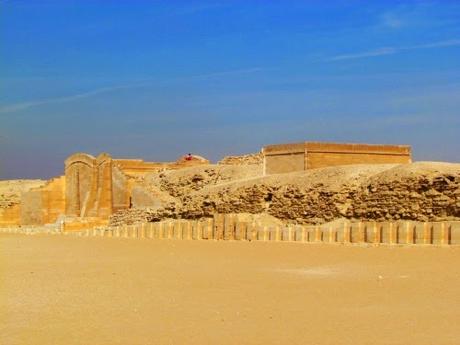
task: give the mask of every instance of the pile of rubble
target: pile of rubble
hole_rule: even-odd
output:
[[[237,156],[228,156],[224,157],[221,161],[218,162],[218,164],[225,165],[258,165],[263,164],[263,156],[261,152],[257,153],[249,154]]]
[[[176,170],[170,170],[148,175],[143,182],[145,184],[158,189],[169,194],[174,197],[181,198],[193,192],[208,188],[209,187],[237,181],[260,177],[262,174],[262,166],[256,165],[241,166],[233,165],[206,165]]]
[[[358,165],[322,168],[293,173],[261,176],[261,170],[251,170],[250,166],[226,166],[227,170],[220,170],[218,166],[209,166],[187,171],[169,172],[162,176],[151,177],[150,182],[175,198],[176,203],[148,210],[148,217],[144,213],[138,217],[150,220],[159,220],[165,218],[176,218],[197,219],[205,217],[211,217],[216,213],[245,213],[270,215],[285,222],[308,224],[320,224],[344,218],[381,221],[401,219],[423,221],[434,221],[460,219],[460,164],[421,162],[412,164],[396,165]],[[136,214],[136,210],[129,210],[125,214]],[[233,171],[228,168],[239,168]],[[120,215],[114,215],[119,220]]]

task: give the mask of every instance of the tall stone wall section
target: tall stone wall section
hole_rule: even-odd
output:
[[[112,158],[106,154],[101,154],[96,158],[87,154],[80,153],[71,156],[65,162],[66,196],[66,210],[65,214],[68,216],[81,217],[108,217],[112,212]]]
[[[65,214],[65,176],[52,179],[46,183],[44,187],[35,188],[23,194],[21,199],[20,216],[20,224],[25,225],[37,225],[55,223],[61,215]]]
[[[131,182],[124,172],[117,166],[113,166],[112,171],[112,209],[113,213],[123,209],[126,209],[130,207],[130,193],[129,191]]]
[[[296,144],[290,144],[272,145],[262,148],[264,169],[263,171],[264,175],[302,171],[306,169],[305,162],[305,143],[298,143]]]
[[[356,144],[321,143],[309,142],[305,142],[305,169],[313,169],[334,166],[358,164],[405,164],[411,162],[411,151],[409,146]]]
[[[264,174],[271,174],[283,173],[334,166],[358,164],[403,164],[411,162],[411,147],[402,145],[381,145],[359,144],[326,143],[316,142],[305,142],[305,143],[270,145],[263,148],[264,164]]]
[[[21,197],[31,189],[36,189],[46,184],[46,181],[40,180],[6,180],[4,181],[0,181],[0,227],[4,226],[19,225],[21,224]]]

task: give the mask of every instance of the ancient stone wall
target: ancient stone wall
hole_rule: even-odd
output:
[[[65,162],[67,187],[66,194],[67,205],[66,210],[66,216],[83,217],[98,217],[106,219],[115,212],[135,206],[139,206],[148,202],[155,204],[155,197],[149,193],[136,187],[146,174],[166,170],[173,170],[210,163],[206,159],[193,155],[189,161],[183,157],[175,162],[160,163],[156,162],[147,162],[137,159],[113,159],[107,154],[101,154],[96,158],[87,154],[79,153],[69,157]]]
[[[96,217],[107,218],[113,213],[113,192],[112,187],[113,181],[113,169],[112,158],[107,154],[103,153],[96,158],[88,154],[78,153],[71,156],[66,160],[65,165],[66,193],[66,215],[76,217]]]
[[[93,216],[100,217],[106,219],[112,214],[113,210],[113,180],[112,176],[113,170],[112,158],[107,154],[103,153],[98,156],[96,160],[97,182],[96,194],[94,196],[96,201],[93,207],[94,211],[92,213]]]
[[[304,142],[306,143],[270,145],[263,148],[264,162],[264,170],[265,174],[270,174],[283,173],[334,166],[357,164],[402,164],[411,162],[411,150],[409,146],[382,145],[358,144],[324,143],[313,142]]]
[[[118,166],[114,166],[112,170],[112,203],[113,201],[112,209],[114,213],[121,209],[125,209],[130,207],[130,197],[129,188],[130,184],[129,179]]]
[[[159,171],[174,170],[209,164],[209,161],[200,156],[182,157],[175,162],[157,163],[134,159],[113,159],[107,154],[103,153],[96,157],[83,153],[76,153],[67,158],[65,162],[65,176],[48,181],[44,186],[27,191],[21,198],[14,193],[14,199],[9,193],[3,194],[3,185],[15,184],[11,181],[4,181],[0,187],[0,225],[34,225],[54,223],[61,216],[65,216],[69,222],[72,221],[73,226],[78,227],[78,221],[86,224],[84,219],[91,220],[92,224],[103,223],[116,211],[129,208],[133,206],[164,204],[164,197],[159,194],[155,195],[141,188],[135,188],[146,174]],[[40,181],[42,185],[45,181]]]
[[[7,226],[20,225],[20,215],[21,211],[20,204],[12,204],[7,207],[0,208],[0,227]]]
[[[82,153],[71,155],[65,162],[66,195],[66,215],[78,217],[88,215],[88,211],[94,204],[95,193],[94,188],[96,184],[97,174],[96,169],[96,158],[90,155]]]
[[[21,225],[21,196],[26,192],[33,188],[37,188],[44,185],[47,181],[39,180],[8,180],[4,181],[0,181],[0,227],[2,226]]]
[[[311,169],[334,166],[357,164],[403,164],[411,162],[411,151],[409,146],[379,145],[357,144],[320,143],[311,142],[305,142],[305,165],[306,169]]]
[[[37,225],[55,223],[59,217],[65,213],[65,176],[52,179],[46,183],[43,187],[35,188],[27,192],[23,193],[21,201],[20,223],[23,225]]]

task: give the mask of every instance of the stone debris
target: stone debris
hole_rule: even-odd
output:
[[[223,165],[259,165],[263,164],[263,155],[260,151],[259,153],[255,153],[236,156],[228,156],[224,157],[221,161],[218,162],[218,164]]]
[[[249,166],[207,166],[173,171],[150,177],[145,181],[177,198],[177,202],[156,209],[132,210],[122,211],[112,217],[114,223],[147,220],[152,221],[168,218],[198,219],[205,217],[211,217],[216,213],[238,213],[267,214],[287,223],[312,224],[321,224],[339,219],[355,219],[380,221],[393,220],[439,221],[460,219],[460,164],[423,162],[409,164],[357,165],[324,168],[292,173],[261,177],[260,171]]]
[[[260,177],[262,174],[262,166],[256,165],[241,166],[233,165],[206,165],[196,167],[186,168],[178,170],[170,170],[147,175],[143,183],[148,186],[157,188],[162,191],[169,193],[172,197],[182,198],[188,195],[192,192],[198,191],[211,186],[220,185],[238,180],[242,180]]]

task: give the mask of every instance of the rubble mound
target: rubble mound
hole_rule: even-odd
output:
[[[151,222],[155,221],[164,220],[170,218],[165,212],[161,212],[156,208],[129,208],[131,209],[121,210],[111,215],[109,224],[111,226],[130,225],[138,223]],[[162,209],[165,210],[165,208]]]
[[[192,192],[197,191],[210,186],[218,185],[238,180],[248,179],[258,177],[262,175],[262,167],[255,165],[242,166],[230,165],[205,165],[201,166],[191,167],[177,170],[169,170],[157,173],[146,175],[144,182],[151,187],[148,188],[157,188],[162,191],[169,193],[172,197],[180,198],[184,197]]]
[[[288,223],[313,224],[321,224],[339,219],[355,220],[355,219],[380,221],[400,219],[422,221],[435,221],[460,219],[460,164],[428,162],[420,162],[410,164],[354,165],[322,168],[292,173],[261,176],[261,167],[256,165],[236,166],[232,165],[212,166],[205,166],[166,172],[150,176],[146,183],[176,198],[176,203],[150,210],[149,219],[178,218],[197,219],[205,217],[211,217],[216,213],[237,213],[266,214]]]
[[[406,219],[424,221],[433,221],[460,218],[460,164],[425,162],[399,166],[372,177],[362,187],[358,196],[344,215],[348,217],[378,220],[396,219]]]
[[[360,188],[369,177],[395,167],[395,165],[356,165],[324,168],[292,173],[271,175],[250,180],[241,180],[225,185],[214,186],[188,195],[184,198],[180,212],[183,218],[207,217],[215,213],[237,213],[241,212],[258,213],[266,213],[280,219],[301,223],[322,223],[344,216],[338,211],[342,208],[342,204],[346,204],[356,196]]]
[[[242,165],[263,164],[263,156],[261,152],[257,153],[243,155],[235,156],[228,156],[224,157],[221,161],[218,162],[218,164],[225,165]]]

